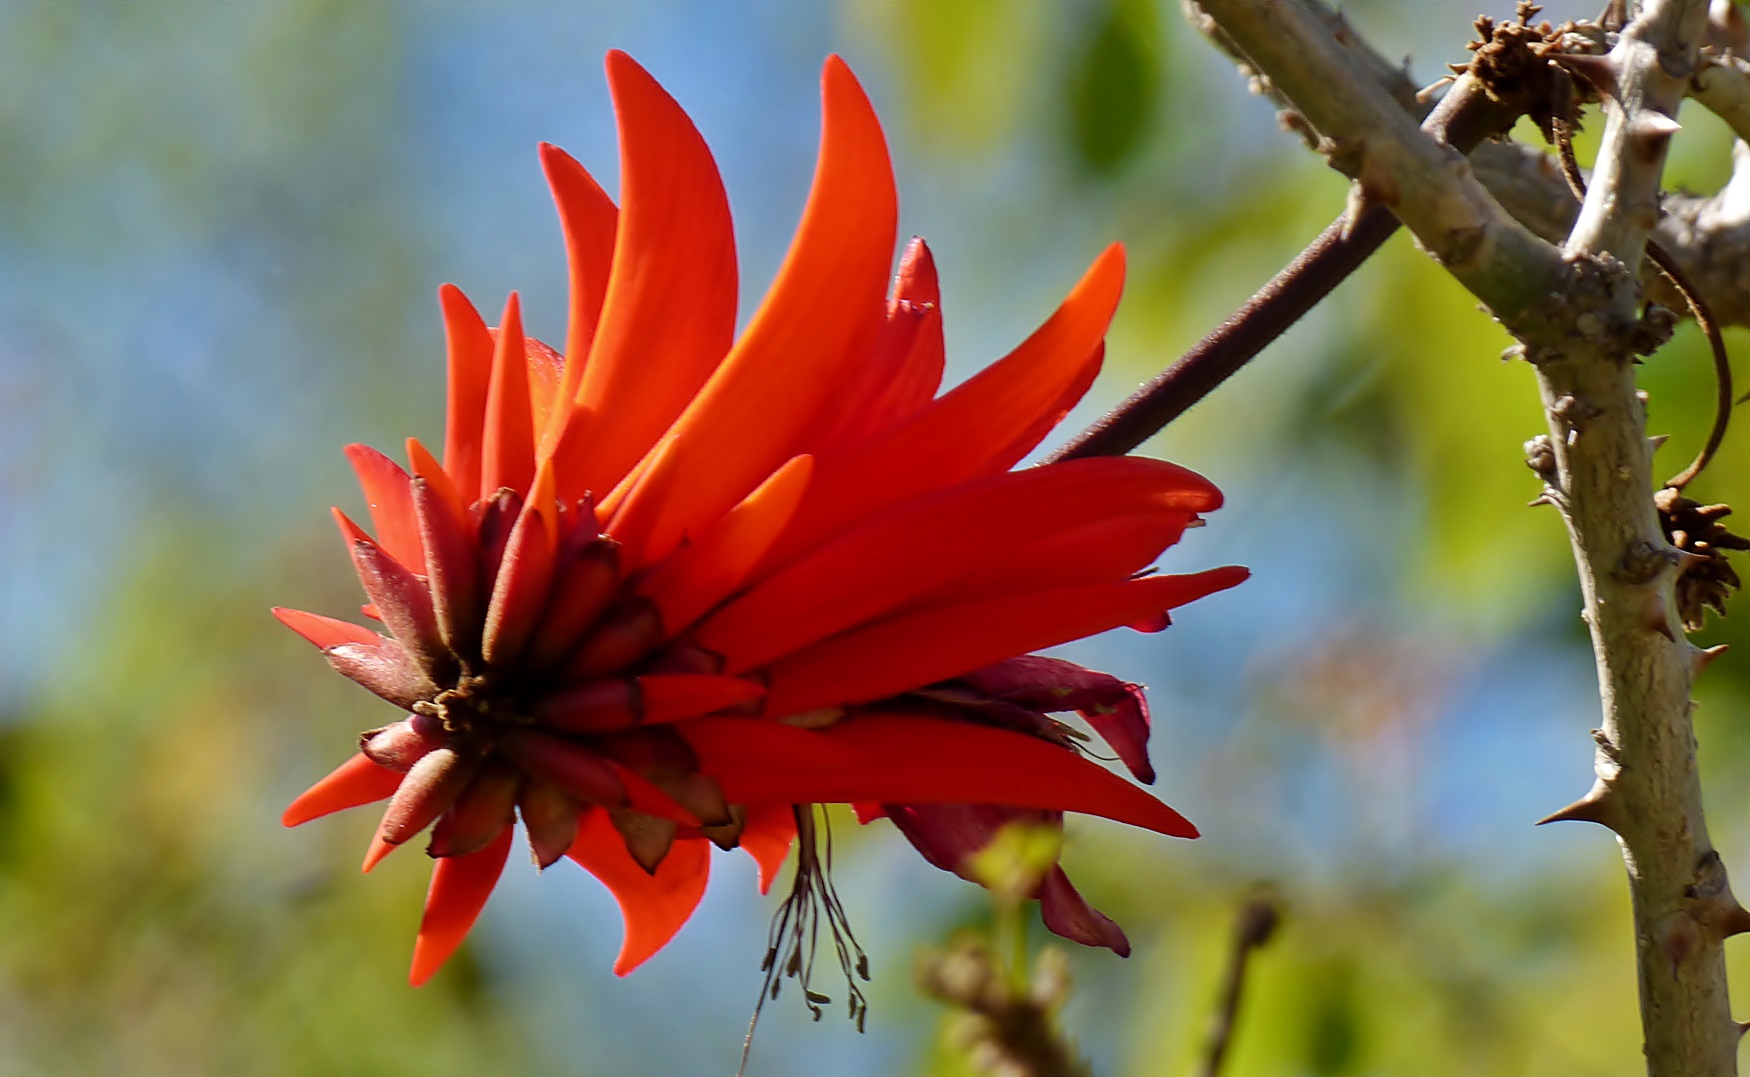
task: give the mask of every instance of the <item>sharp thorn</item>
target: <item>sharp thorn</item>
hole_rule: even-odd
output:
[[[1678,637],[1672,626],[1664,596],[1658,589],[1648,587],[1641,614],[1642,625],[1649,630],[1660,634],[1672,642],[1676,642]]]
[[[1729,909],[1721,915],[1718,922],[1721,938],[1725,938],[1750,931],[1750,911],[1734,901]]]
[[[1651,109],[1647,109],[1638,113],[1629,125],[1628,132],[1631,136],[1652,139],[1663,139],[1668,138],[1681,130],[1681,125],[1675,120],[1661,112]]]
[[[1734,1022],[1739,1037],[1741,1038],[1748,1032],[1750,1032],[1750,1022]]]
[[[1585,796],[1538,820],[1535,825],[1541,826],[1552,822],[1571,821],[1591,822],[1614,829],[1609,818],[1610,810],[1609,787],[1600,782]]]
[[[1657,452],[1668,440],[1670,435],[1666,434],[1649,436],[1647,439],[1651,452]]]
[[[1694,648],[1691,653],[1692,675],[1697,676],[1717,659],[1728,651],[1730,645],[1723,643],[1707,648]]]

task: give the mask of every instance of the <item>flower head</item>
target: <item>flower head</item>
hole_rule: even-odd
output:
[[[826,63],[821,158],[798,233],[774,284],[745,330],[735,337],[737,273],[727,202],[711,154],[681,108],[628,56],[612,52],[606,63],[620,128],[622,191],[618,208],[577,162],[550,145],[540,151],[561,219],[572,282],[565,355],[524,335],[514,293],[494,331],[454,287],[440,291],[448,339],[448,405],[442,459],[410,440],[407,469],[366,446],[347,449],[370,507],[374,535],[335,512],[379,630],[299,610],[275,611],[343,673],[407,713],[362,737],[359,752],[289,806],[287,825],[373,801],[389,801],[364,867],[428,829],[435,867],[411,971],[420,983],[460,944],[501,874],[519,817],[539,865],[572,858],[615,893],[627,928],[616,971],[624,974],[662,947],[688,918],[705,888],[710,844],[749,851],[767,888],[814,804],[852,802],[893,817],[930,860],[952,871],[992,825],[1018,813],[1049,822],[1080,811],[1183,837],[1196,833],[1174,810],[1084,756],[1052,712],[1079,711],[1145,781],[1147,718],[1136,686],[1025,653],[1126,624],[1164,624],[1163,611],[1242,580],[1242,568],[1161,577],[1147,566],[1220,497],[1206,480],[1166,462],[1121,457],[1009,471],[1068,411],[1097,373],[1123,273],[1120,249],[1105,251],[1050,320],[1006,358],[938,398],[944,351],[935,271],[927,248],[913,241],[888,292],[896,234],[896,196],[884,140],[866,96],[840,60]],[[1123,950],[1123,937],[1055,873],[1040,888],[1048,923],[1063,934]],[[810,842],[797,888],[815,893]]]

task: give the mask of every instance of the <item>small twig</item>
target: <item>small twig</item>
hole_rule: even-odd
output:
[[[1291,262],[1224,322],[1138,391],[1049,457],[1052,461],[1128,453],[1197,403],[1254,358],[1350,275],[1396,231],[1400,223],[1389,211],[1377,206],[1365,211],[1344,236],[1347,220],[1340,216]]]
[[[1650,238],[1646,244],[1646,255],[1663,277],[1685,301],[1699,328],[1704,332],[1711,350],[1716,384],[1716,409],[1708,437],[1694,459],[1679,473],[1663,485],[1680,491],[1699,476],[1716,453],[1728,430],[1734,403],[1732,371],[1722,335],[1712,313],[1671,255]],[[1572,111],[1574,100],[1571,80],[1564,71],[1552,112],[1550,130],[1557,148],[1563,174],[1576,201],[1583,203],[1587,195],[1587,185],[1575,155],[1572,139]]]
[[[1270,940],[1280,922],[1281,911],[1278,902],[1268,895],[1260,894],[1250,898],[1242,907],[1236,922],[1220,1001],[1212,1025],[1198,1077],[1217,1077],[1225,1059],[1233,1036],[1251,954]]]
[[[1681,490],[1696,478],[1713,458],[1722,443],[1728,428],[1734,404],[1732,373],[1723,338],[1712,314],[1669,253],[1657,244],[1649,241],[1646,254],[1688,304],[1698,326],[1706,336],[1711,350],[1717,389],[1715,414],[1708,438],[1692,462],[1682,472],[1665,482],[1666,487]]]
[[[1399,222],[1389,209],[1369,204],[1353,219],[1345,212],[1223,323],[1133,395],[1050,456],[1051,461],[1130,452],[1223,383],[1340,285],[1397,230]],[[1426,135],[1463,153],[1510,127],[1519,115],[1482,91],[1476,80],[1462,77],[1421,126]]]

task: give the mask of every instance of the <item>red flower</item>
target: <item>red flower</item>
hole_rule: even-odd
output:
[[[411,974],[424,982],[461,942],[497,881],[520,816],[539,865],[569,855],[614,891],[627,927],[616,970],[623,975],[665,944],[690,915],[705,888],[709,843],[748,850],[768,887],[805,817],[791,806],[857,800],[909,806],[970,805],[1091,813],[1182,837],[1196,832],[1177,812],[1073,750],[979,710],[1082,710],[1136,769],[1147,719],[1098,699],[1034,698],[1047,684],[985,683],[976,672],[1029,651],[1139,621],[1244,579],[1242,568],[1160,577],[1144,569],[1220,496],[1206,480],[1168,463],[1125,457],[1009,471],[1084,393],[1099,367],[1123,272],[1119,248],[1104,252],[1059,310],[1012,354],[938,399],[943,354],[936,280],[928,249],[914,240],[888,296],[896,226],[895,190],[883,137],[866,97],[842,61],[826,63],[821,159],[797,237],[761,308],[735,339],[736,265],[727,202],[711,155],[680,107],[625,54],[606,62],[621,132],[621,209],[560,149],[540,150],[565,235],[572,284],[565,358],[523,334],[514,293],[494,331],[454,287],[440,291],[448,336],[449,398],[442,462],[411,440],[408,471],[363,445],[347,449],[369,502],[375,538],[336,512],[379,632],[312,613],[275,610],[341,672],[411,714],[361,738],[361,751],[289,806],[286,825],[388,798],[365,868],[428,827],[435,866]]]

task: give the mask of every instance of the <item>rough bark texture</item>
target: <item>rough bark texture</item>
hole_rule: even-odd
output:
[[[1731,1019],[1721,938],[1713,905],[1731,898],[1705,826],[1690,710],[1693,647],[1678,633],[1674,588],[1680,560],[1665,540],[1652,499],[1651,457],[1629,353],[1602,340],[1594,347],[1555,346],[1543,355],[1534,354],[1555,454],[1555,490],[1572,538],[1598,670],[1604,716],[1594,763],[1598,779],[1588,799],[1622,844],[1633,902],[1643,1030],[1650,1074],[1736,1074],[1737,1030]],[[1591,187],[1566,247],[1573,255],[1611,255],[1632,274],[1657,219],[1664,155],[1707,22],[1704,0],[1651,0],[1637,13],[1610,54],[1620,87],[1619,102],[1610,108]],[[1616,321],[1633,318],[1639,290],[1619,288],[1608,309]]]
[[[1595,735],[1597,782],[1589,795],[1550,818],[1601,822],[1620,836],[1632,892],[1647,1068],[1658,1077],[1735,1075],[1738,1029],[1730,1019],[1721,942],[1749,918],[1733,899],[1703,818],[1688,694],[1698,651],[1679,632],[1673,589],[1684,558],[1664,539],[1653,497],[1651,457],[1631,359],[1661,339],[1661,326],[1640,320],[1637,274],[1645,241],[1658,220],[1659,183],[1673,118],[1693,76],[1706,25],[1707,0],[1653,0],[1638,6],[1609,55],[1615,90],[1590,193],[1561,252],[1506,214],[1458,155],[1419,134],[1411,117],[1356,64],[1305,0],[1200,0],[1224,36],[1315,131],[1332,164],[1356,181],[1365,199],[1388,204],[1423,246],[1520,338],[1538,374],[1550,431],[1532,455],[1570,531],[1598,667],[1604,720]]]

